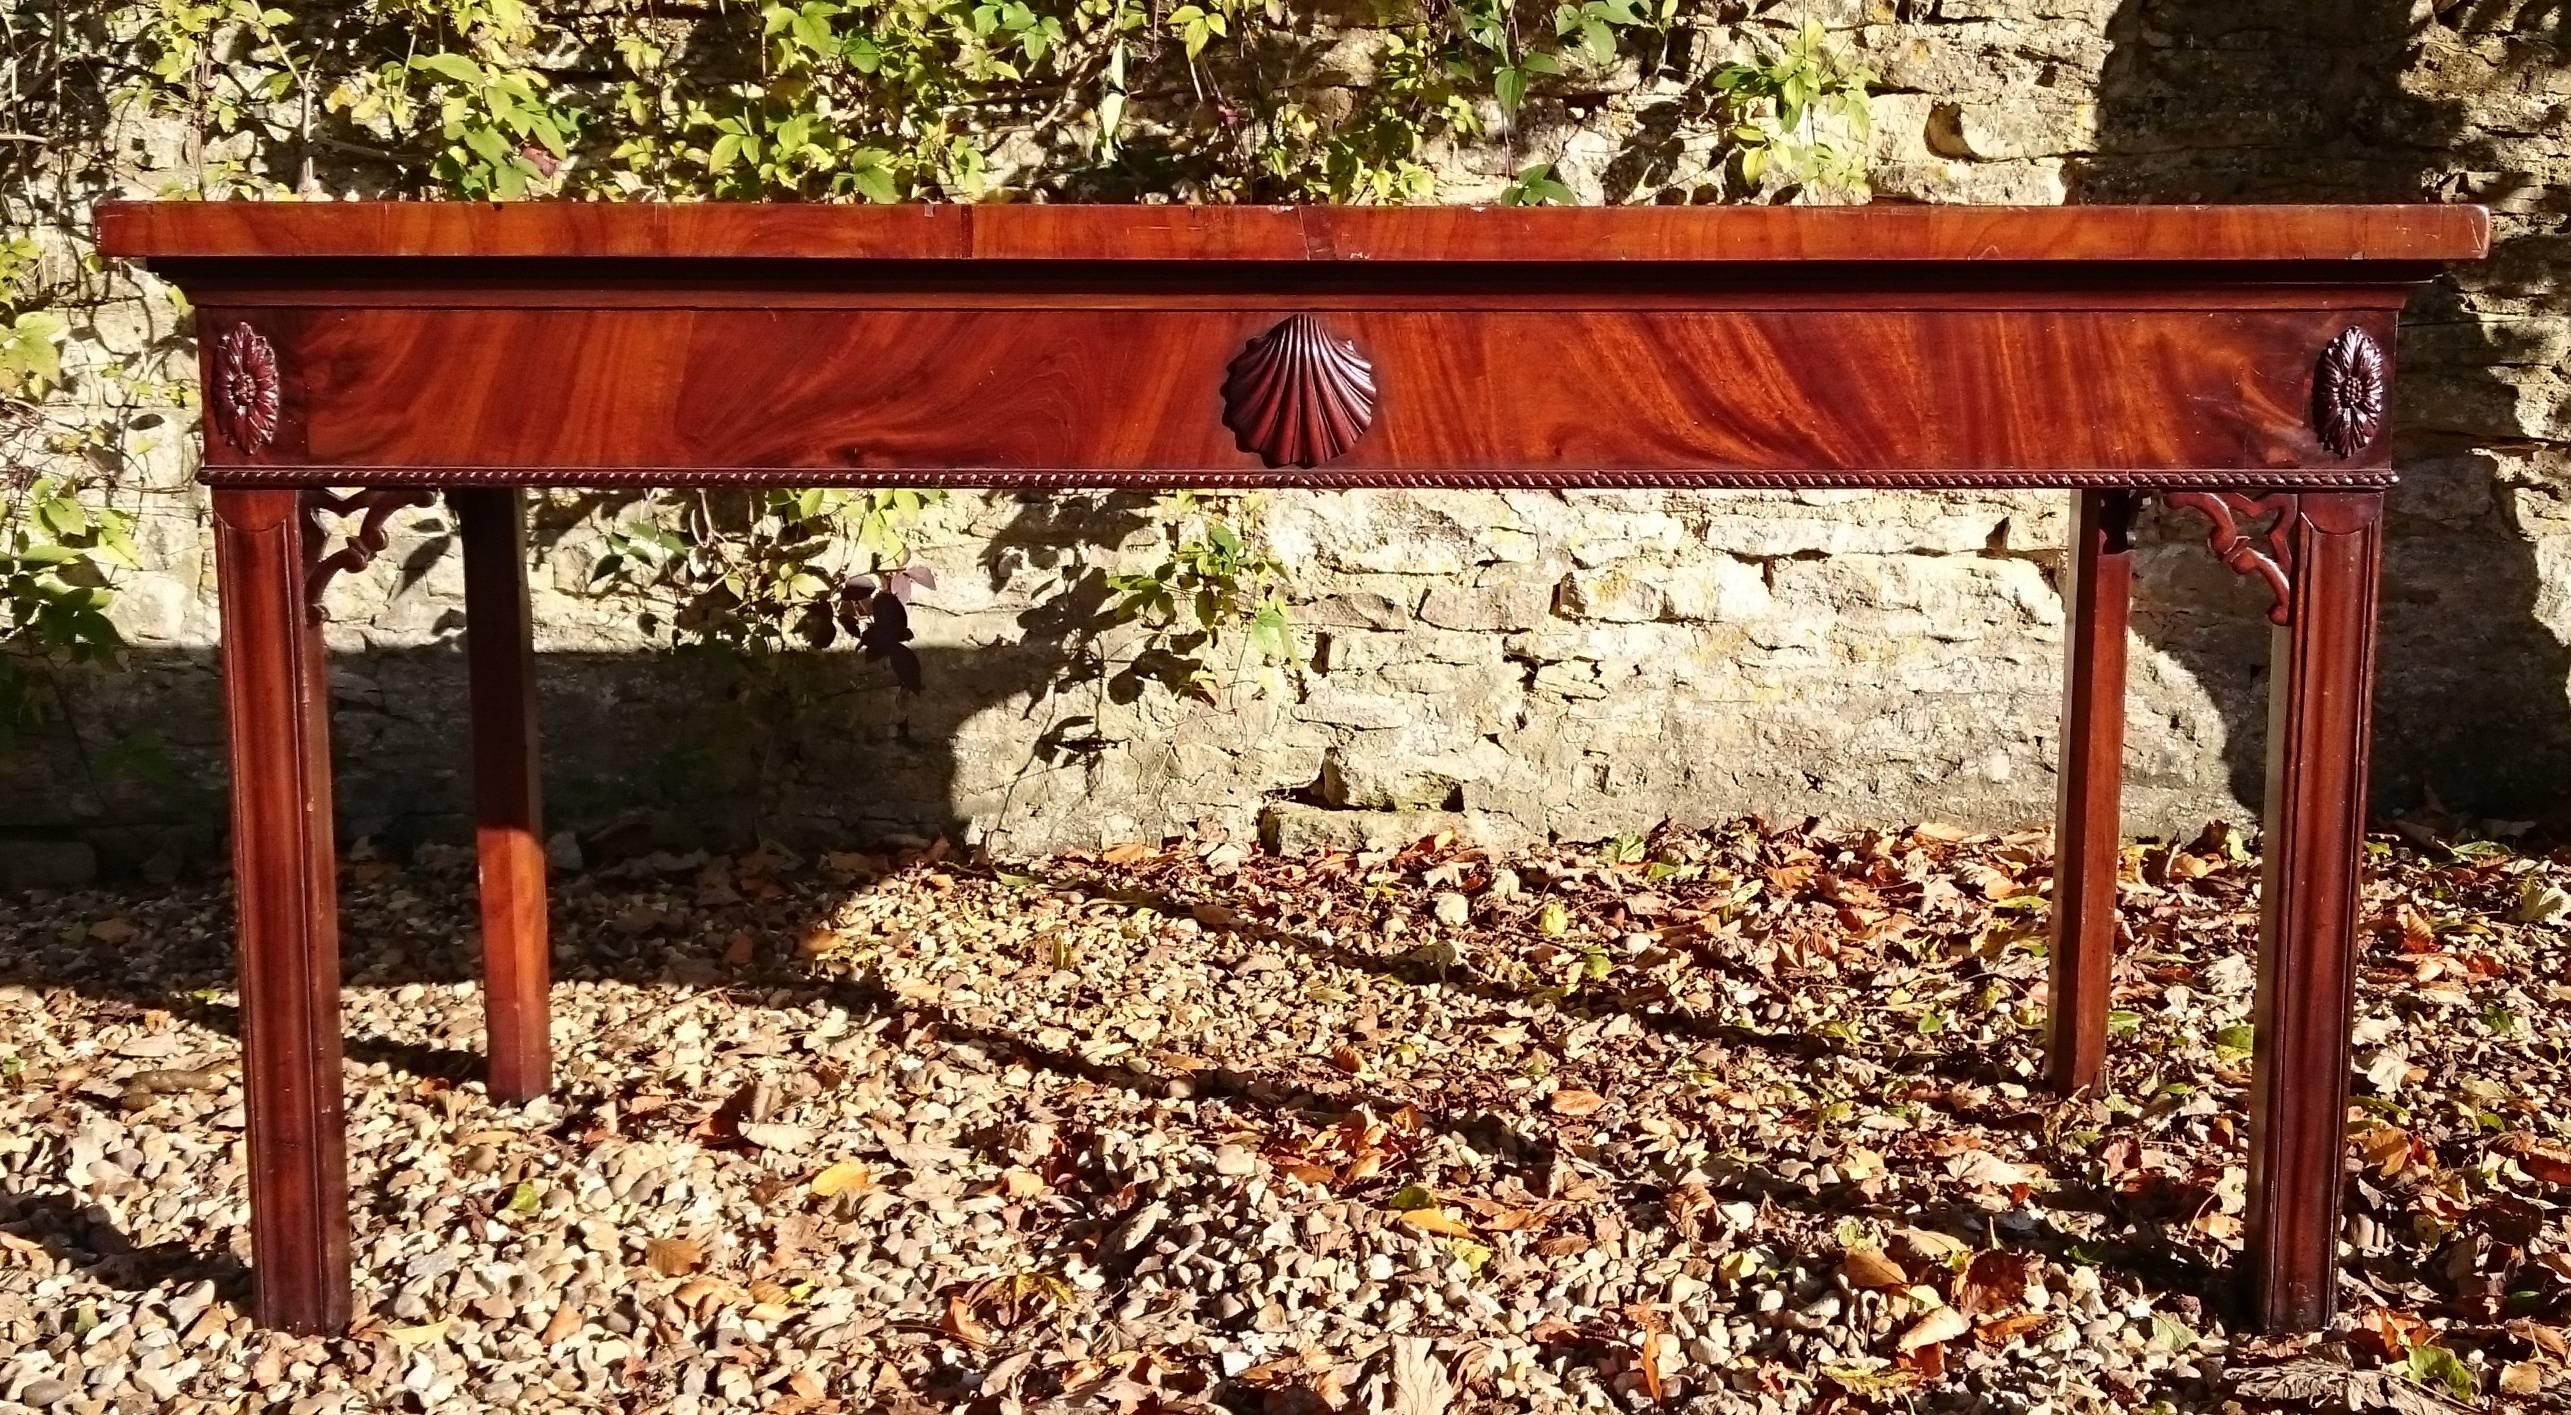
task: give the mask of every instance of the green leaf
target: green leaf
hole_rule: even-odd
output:
[[[2404,1367],[2410,1378],[2424,1385],[2441,1385],[2457,1399],[2469,1402],[2478,1401],[2479,1381],[2471,1367],[2452,1351],[2432,1343],[2423,1342],[2411,1349]]]
[[[428,72],[456,83],[471,86],[479,86],[483,81],[483,72],[479,64],[465,55],[441,52],[413,57],[410,61],[411,68]]]
[[[462,136],[466,146],[477,156],[497,170],[503,168],[510,162],[512,154],[506,141],[495,128],[478,126],[467,129]]]
[[[89,518],[81,506],[70,498],[58,498],[46,502],[38,508],[38,517],[41,523],[60,537],[68,538],[80,535],[89,530]]]

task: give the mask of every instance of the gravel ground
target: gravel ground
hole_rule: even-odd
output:
[[[2257,1341],[2229,1330],[2221,1271],[2238,1244],[2256,867],[2229,831],[2131,851],[2111,1076],[2100,1097],[2056,1102],[2039,1089],[2044,842],[1936,830],[1830,837],[1745,823],[1498,859],[1430,840],[1396,855],[1277,860],[1217,839],[994,865],[944,851],[636,858],[557,881],[559,1087],[549,1102],[497,1107],[480,1090],[469,861],[456,851],[348,865],[343,890],[358,1326],[345,1340],[294,1340],[251,1330],[229,896],[217,883],[0,901],[0,1411],[395,1410],[841,1411],[2110,1410],[2547,1408],[2571,1319],[2571,1067],[2562,1026],[2571,856],[2386,836],[2368,905],[2341,1323],[2320,1340]]]

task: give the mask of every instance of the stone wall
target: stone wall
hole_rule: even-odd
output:
[[[1112,686],[1126,637],[1093,629],[1102,573],[1152,534],[1139,500],[956,498],[937,511],[924,553],[942,576],[915,616],[929,684],[915,700],[846,654],[796,664],[805,704],[787,731],[745,730],[724,665],[669,661],[634,629],[630,609],[583,593],[598,544],[568,497],[543,508],[536,579],[550,799],[555,822],[627,839],[957,831],[1014,851],[1140,837],[1208,820],[1244,833],[1273,805],[1296,840],[1392,829],[1380,812],[1463,811],[1479,830],[1583,836],[1742,811],[1866,821],[2040,822],[2053,799],[2062,496],[1364,494],[1271,496],[1263,528],[1297,575],[1309,670],[1289,695],[1204,706]],[[2387,571],[2376,781],[2388,809],[2427,798],[2503,818],[2549,813],[2571,775],[2571,515],[2562,458],[2566,177],[2571,177],[2565,11],[2555,4],[2352,0],[1881,0],[1809,7],[1875,64],[1878,199],[1977,202],[2482,200],[2501,212],[2495,259],[2417,300],[2401,340],[2399,491]],[[184,411],[99,406],[82,413],[143,456],[149,565],[124,594],[131,671],[72,680],[70,726],[0,757],[0,827],[20,836],[92,841],[114,866],[202,859],[218,838],[221,792],[210,564]],[[459,567],[444,522],[423,514],[369,573],[333,589],[336,720],[347,834],[396,841],[457,835],[464,789]],[[2141,571],[2128,786],[2130,827],[2155,832],[2254,813],[2265,696],[2265,631],[2254,592],[2211,563],[2192,525],[2153,522]],[[1441,153],[1448,200],[1486,198],[1529,157],[1551,157],[1585,202],[1680,190],[1704,146],[1673,120],[1678,85],[1609,75],[1591,91],[1533,99],[1513,148]],[[161,349],[187,370],[183,320],[160,291],[105,277],[72,354]],[[119,134],[136,188],[150,188],[150,134]],[[1360,26],[1335,50],[1361,79],[1367,36]]]

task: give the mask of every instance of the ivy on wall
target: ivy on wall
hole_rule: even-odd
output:
[[[1574,199],[1530,126],[1612,88],[1648,85],[1669,95],[1695,157],[1630,163],[1612,200],[1825,200],[1863,193],[1869,79],[1794,2],[1387,0],[1302,8],[1268,0],[769,0],[129,0],[21,11],[19,61],[4,72],[14,106],[53,130],[48,140],[0,144],[63,231],[86,229],[85,201],[120,175],[92,169],[107,128],[138,114],[185,133],[179,158],[152,174],[161,196],[284,198],[343,194],[500,199],[918,201],[1044,199],[1382,203],[1436,200],[1441,155],[1489,147],[1520,154],[1502,199],[1534,205]],[[875,652],[919,574],[909,544],[927,497],[916,493],[791,492],[731,504],[679,493],[616,511],[599,586],[635,598],[647,628],[675,643],[746,653],[851,640]],[[1235,499],[1187,498],[1166,507],[1158,559],[1118,575],[1114,608],[1145,625],[1168,687],[1210,697],[1237,680],[1274,685],[1295,659],[1281,568],[1259,548]],[[35,664],[114,654],[107,617],[123,526],[99,506],[114,459],[82,458],[69,433],[13,450],[0,530],[0,695]],[[0,258],[0,402],[19,414],[62,397],[64,327],[28,250]]]

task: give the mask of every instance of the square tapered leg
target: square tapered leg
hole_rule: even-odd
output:
[[[523,1102],[546,1093],[550,1079],[549,995],[550,955],[533,676],[532,623],[526,568],[526,528],[521,492],[512,488],[473,488],[448,493],[463,539],[480,912],[485,965],[488,1086],[495,1099]]]
[[[2324,1327],[2333,1314],[2347,1104],[2374,642],[2381,554],[2381,492],[2301,494],[2281,523],[2290,583],[2273,648],[2246,1237],[2249,1318],[2262,1330],[2301,1331]]]
[[[2070,557],[2063,584],[2065,673],[2050,944],[2047,1074],[2052,1087],[2065,1095],[2094,1085],[2103,1065],[2117,919],[2117,888],[2121,843],[2120,793],[2125,721],[2126,652],[2132,572],[2129,533],[2136,498],[2124,490],[2075,492]]]
[[[222,623],[222,670],[230,748],[233,853],[237,896],[256,1319],[265,1326],[303,1333],[336,1333],[350,1317],[349,1220],[344,1156],[338,952],[327,671],[318,618],[308,607],[306,525],[300,493],[284,490],[218,490],[213,497]]]

